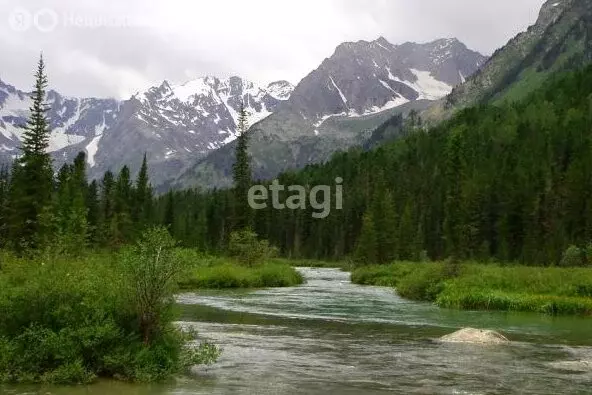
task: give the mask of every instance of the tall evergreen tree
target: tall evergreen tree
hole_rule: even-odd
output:
[[[248,192],[252,183],[251,177],[252,177],[250,161],[248,150],[248,136],[247,131],[248,127],[247,118],[247,112],[242,102],[239,112],[238,127],[239,135],[237,139],[237,143],[235,153],[235,162],[233,166],[234,194],[234,229],[242,229],[252,226],[253,213],[251,208],[248,203]]]
[[[32,104],[30,110],[30,116],[23,135],[22,154],[16,161],[13,170],[11,187],[9,199],[9,236],[16,248],[37,248],[42,237],[43,226],[40,218],[51,204],[53,185],[53,173],[50,156],[47,152],[50,131],[47,116],[48,107],[45,101],[46,97],[47,80],[43,57],[40,58],[35,76],[36,81],[32,97]]]
[[[354,259],[361,264],[374,264],[378,263],[379,255],[379,249],[375,226],[375,222],[372,213],[368,211],[363,218],[361,233],[357,243],[354,255]]]
[[[123,166],[118,176],[115,187],[115,204],[116,226],[115,238],[117,243],[124,243],[131,240],[132,236],[133,228],[131,209],[132,199],[134,191],[132,185],[129,167],[127,166]]]
[[[115,242],[116,233],[117,227],[115,211],[115,180],[114,175],[111,171],[107,171],[104,176],[101,182],[99,220],[99,239],[102,244],[111,244]]]
[[[174,192],[170,189],[166,197],[166,202],[164,218],[164,224],[168,227],[169,231],[174,234],[175,222],[175,199]]]
[[[8,165],[2,165],[0,168],[0,248],[5,247],[6,243],[7,229],[7,219],[8,210],[7,206],[10,187],[10,173]]]
[[[89,185],[86,198],[87,219],[88,223],[89,233],[89,242],[92,244],[96,244],[99,242],[100,226],[100,220],[101,216],[100,212],[99,187],[97,181],[93,180]]]
[[[139,232],[142,232],[142,229],[147,226],[150,220],[152,207],[152,190],[149,182],[147,160],[146,154],[144,154],[142,165],[137,178],[134,193],[134,199],[132,210],[132,218],[136,227]]]

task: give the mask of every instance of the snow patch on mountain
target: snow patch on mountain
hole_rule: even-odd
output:
[[[332,84],[339,94],[344,104],[347,104],[347,100],[345,96],[341,90],[337,85],[334,80],[332,76],[329,76],[330,80]]]
[[[211,86],[210,86],[205,83],[205,78],[199,78],[185,83],[179,86],[174,87],[172,90],[173,95],[183,103],[189,102],[189,98],[196,96],[208,96],[212,90]]]
[[[405,81],[393,75],[390,69],[388,69],[389,77],[391,80],[405,84],[416,91],[419,95],[418,99],[437,100],[447,95],[452,91],[453,87],[446,83],[438,80],[428,71],[423,71],[411,68],[410,71],[414,74],[417,79],[416,81]]]
[[[98,149],[98,145],[102,135],[96,135],[91,141],[85,148],[85,149],[87,153],[87,161],[90,167],[94,167],[96,163],[95,162],[95,157],[97,153]]]
[[[409,70],[417,77],[417,81],[411,86],[414,88],[420,93],[420,99],[437,100],[447,95],[451,92],[453,87],[433,77],[429,71],[422,71],[414,69]]]

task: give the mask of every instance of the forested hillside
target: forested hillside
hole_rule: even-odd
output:
[[[283,174],[278,178],[283,185],[334,185],[336,176],[344,179],[344,210],[334,210],[324,221],[311,218],[312,210],[275,210],[270,208],[256,212],[255,227],[258,234],[280,246],[286,255],[329,258],[360,255],[383,262],[395,259],[416,259],[426,255],[434,259],[446,257],[515,260],[531,264],[552,264],[557,262],[566,248],[572,244],[584,247],[592,240],[592,146],[589,132],[592,119],[592,67],[572,74],[554,77],[549,84],[520,103],[466,109],[452,119],[428,131],[407,122],[406,137],[368,152],[355,150],[337,155],[326,164],[311,166],[300,172]],[[220,249],[230,228],[232,195],[230,191],[215,191],[205,194],[185,190],[160,198],[156,205],[163,212],[165,205],[174,211],[168,217],[175,235],[189,245],[197,245],[212,249]]]

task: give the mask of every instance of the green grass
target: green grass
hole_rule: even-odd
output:
[[[450,264],[438,263],[416,263],[403,262],[390,265],[361,267],[354,270],[352,274],[352,282],[360,284],[396,287],[399,294],[404,297],[415,300],[433,301],[440,307],[476,310],[491,310],[536,312],[554,315],[592,315],[592,269],[584,268],[573,268],[509,266],[489,265],[470,263],[459,264],[457,274]]]
[[[136,283],[130,280],[129,267],[124,264],[124,256],[114,253],[91,253],[78,257],[50,257],[36,256],[21,258],[0,250],[0,383],[33,383],[78,384],[89,383],[99,378],[111,378],[129,381],[159,381],[169,379],[203,357],[203,361],[216,358],[217,351],[206,344],[194,349],[185,347],[187,340],[194,339],[194,335],[182,333],[173,322],[176,316],[169,298],[160,302],[158,327],[150,341],[146,343],[140,324],[140,316],[137,308]]]
[[[181,289],[185,290],[194,289],[220,289],[243,288],[286,287],[298,285],[303,283],[303,277],[290,265],[284,262],[273,260],[263,264],[250,267],[241,265],[230,259],[221,257],[203,257],[191,263],[178,282]]]

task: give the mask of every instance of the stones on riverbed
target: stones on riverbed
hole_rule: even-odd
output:
[[[443,336],[439,339],[441,342],[452,343],[463,343],[486,344],[502,344],[510,342],[505,336],[495,331],[470,328],[465,328],[447,335]]]

